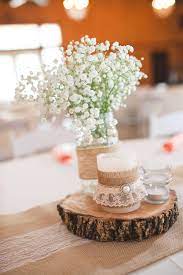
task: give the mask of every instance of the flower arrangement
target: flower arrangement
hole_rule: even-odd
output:
[[[27,77],[22,79],[16,90],[16,96],[17,100],[27,100],[37,102],[43,107],[45,116],[47,113],[58,114],[64,109],[67,116],[72,118],[73,126],[76,131],[79,145],[103,144],[114,143],[117,138],[116,126],[117,122],[112,115],[112,111],[117,109],[121,106],[125,106],[125,101],[128,95],[135,91],[137,86],[142,78],[146,78],[146,76],[141,70],[142,65],[140,60],[132,55],[133,47],[128,45],[124,47],[117,42],[112,44],[108,41],[101,43],[97,43],[96,39],[85,36],[79,41],[71,41],[68,45],[66,51],[61,47],[62,58],[56,61],[52,69],[44,69],[44,74],[32,74]]]

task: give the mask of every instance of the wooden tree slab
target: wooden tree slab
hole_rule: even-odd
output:
[[[66,225],[69,231],[81,237],[99,241],[120,241],[135,240],[140,241],[148,238],[154,235],[157,235],[165,232],[176,222],[178,215],[177,199],[175,191],[171,190],[170,193],[170,198],[165,204],[157,205],[152,205],[142,201],[141,207],[137,210],[133,212],[125,214],[111,213],[106,212],[98,205],[95,202],[89,195],[82,193],[76,193],[68,196],[57,205],[57,208],[62,220]]]

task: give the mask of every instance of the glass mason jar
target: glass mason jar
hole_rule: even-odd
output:
[[[77,151],[78,163],[79,183],[81,184],[83,191],[92,194],[95,192],[95,188],[97,181],[97,171],[96,156],[101,153],[110,152],[117,150],[118,138],[118,132],[116,127],[117,121],[113,116],[113,112],[103,113],[102,120],[100,116],[100,124],[98,124],[95,130],[94,130],[88,135],[87,129],[80,128],[76,129],[77,135]]]
[[[116,127],[117,123],[117,121],[114,117],[112,112],[107,112],[109,113],[104,113],[100,118],[100,124],[97,125],[95,129],[91,131],[89,135],[87,129],[80,127],[76,128],[76,138],[77,146],[84,147],[92,146],[105,145],[110,145],[114,144],[118,142],[118,132]]]

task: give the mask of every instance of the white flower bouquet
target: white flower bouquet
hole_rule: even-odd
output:
[[[117,109],[121,106],[125,106],[125,101],[128,95],[135,91],[137,86],[142,78],[146,78],[146,76],[141,70],[142,65],[140,60],[132,55],[133,47],[128,45],[124,47],[117,42],[112,44],[108,41],[101,43],[97,43],[95,38],[91,38],[85,36],[79,41],[73,41],[69,43],[66,50],[61,48],[62,57],[54,63],[53,68],[44,70],[44,74],[32,74],[27,77],[22,79],[16,90],[16,98],[19,100],[26,100],[38,102],[44,109],[45,116],[47,113],[58,114],[64,109],[67,116],[72,118],[74,128],[76,132],[79,145],[85,145],[108,144],[115,143],[117,139],[116,126],[117,122],[112,115],[112,111]]]

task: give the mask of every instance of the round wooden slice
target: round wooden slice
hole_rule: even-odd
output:
[[[71,232],[81,237],[99,241],[119,241],[136,240],[140,241],[148,238],[154,235],[157,235],[165,232],[176,222],[178,215],[177,199],[175,191],[170,191],[170,196],[168,201],[164,204],[158,205],[152,205],[142,201],[141,207],[137,210],[133,212],[125,214],[109,213],[102,210],[101,206],[96,204],[92,197],[83,193],[76,193],[68,196],[57,205],[57,208],[62,220]]]

